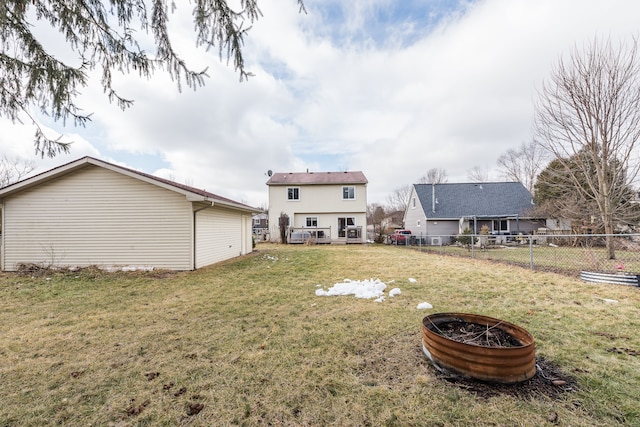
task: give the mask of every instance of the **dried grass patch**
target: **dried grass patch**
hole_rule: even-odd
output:
[[[259,245],[258,253],[194,272],[160,274],[156,272],[108,273],[93,270],[39,275],[0,274],[0,373],[4,382],[0,392],[2,426],[72,425],[388,425],[417,426],[492,425],[633,425],[640,421],[640,409],[634,394],[640,385],[638,358],[625,349],[640,349],[637,333],[640,301],[637,289],[583,283],[569,278],[470,260],[453,259],[388,247],[350,246],[344,247]],[[537,393],[522,395],[504,393],[484,394],[443,376],[429,365],[421,351],[420,332],[422,317],[434,311],[464,311],[496,317],[524,326],[536,337],[537,354],[575,381],[575,390],[553,396]],[[316,285],[327,287],[344,279],[380,278],[403,293],[380,304],[350,297],[315,297]],[[433,311],[418,311],[415,306],[426,300],[434,305]]]

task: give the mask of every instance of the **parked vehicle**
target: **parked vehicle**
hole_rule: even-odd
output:
[[[411,231],[409,230],[395,230],[394,233],[389,236],[389,239],[391,244],[400,245],[405,245],[409,243],[408,240],[410,240],[411,236]]]

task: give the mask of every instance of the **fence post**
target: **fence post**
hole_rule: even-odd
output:
[[[533,250],[533,236],[530,235],[529,238],[530,259],[530,269],[533,270],[534,270]]]
[[[475,254],[474,247],[475,249],[474,235],[471,235],[471,257],[472,259],[475,258]]]

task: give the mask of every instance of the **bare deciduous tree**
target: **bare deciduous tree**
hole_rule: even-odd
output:
[[[447,183],[447,173],[445,169],[439,168],[430,168],[426,174],[419,178],[417,183],[422,184],[432,184]]]
[[[406,212],[409,204],[409,198],[411,193],[412,187],[411,185],[404,185],[406,186],[399,187],[393,190],[393,191],[387,198],[387,202],[391,210]]]
[[[474,166],[472,169],[467,172],[467,176],[470,181],[479,183],[488,182],[489,180],[489,172],[487,168],[482,168],[478,166]]]
[[[545,152],[535,140],[526,143],[522,143],[518,149],[510,149],[498,158],[497,163],[500,168],[501,175],[505,180],[521,182],[533,195],[536,177],[543,169],[545,165]]]
[[[561,59],[541,89],[536,107],[535,128],[540,146],[562,165],[562,169],[577,198],[577,203],[593,204],[597,209],[597,214],[608,237],[606,241],[609,258],[615,259],[615,250],[612,237],[617,223],[624,220],[630,211],[630,201],[624,202],[630,183],[634,183],[639,173],[638,152],[638,141],[640,137],[640,67],[637,38],[629,45],[622,43],[616,49],[609,40],[605,41],[595,40],[581,51],[577,47],[572,50],[567,60]]]
[[[0,188],[4,187],[19,181],[25,177],[35,169],[35,164],[32,160],[28,160],[17,157],[10,157],[6,155],[2,155],[0,158]]]
[[[374,242],[378,243],[382,243],[384,234],[388,231],[385,228],[383,222],[386,216],[385,208],[381,205],[376,203],[371,204],[367,205],[367,224],[371,224],[373,227],[373,238]]]

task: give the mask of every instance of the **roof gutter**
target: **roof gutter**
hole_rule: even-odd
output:
[[[218,206],[223,206],[252,213],[259,213],[263,212],[263,210],[244,205],[236,204],[232,203],[228,203],[219,200],[215,202]],[[214,202],[212,200],[206,199],[206,201],[210,201],[213,205]]]
[[[226,207],[247,212],[254,213],[259,213],[264,212],[260,209],[256,208],[242,204],[213,199],[207,197],[199,194],[191,193],[187,193],[186,196],[187,201],[192,202],[201,202],[210,203],[212,206],[215,205],[222,207]]]

